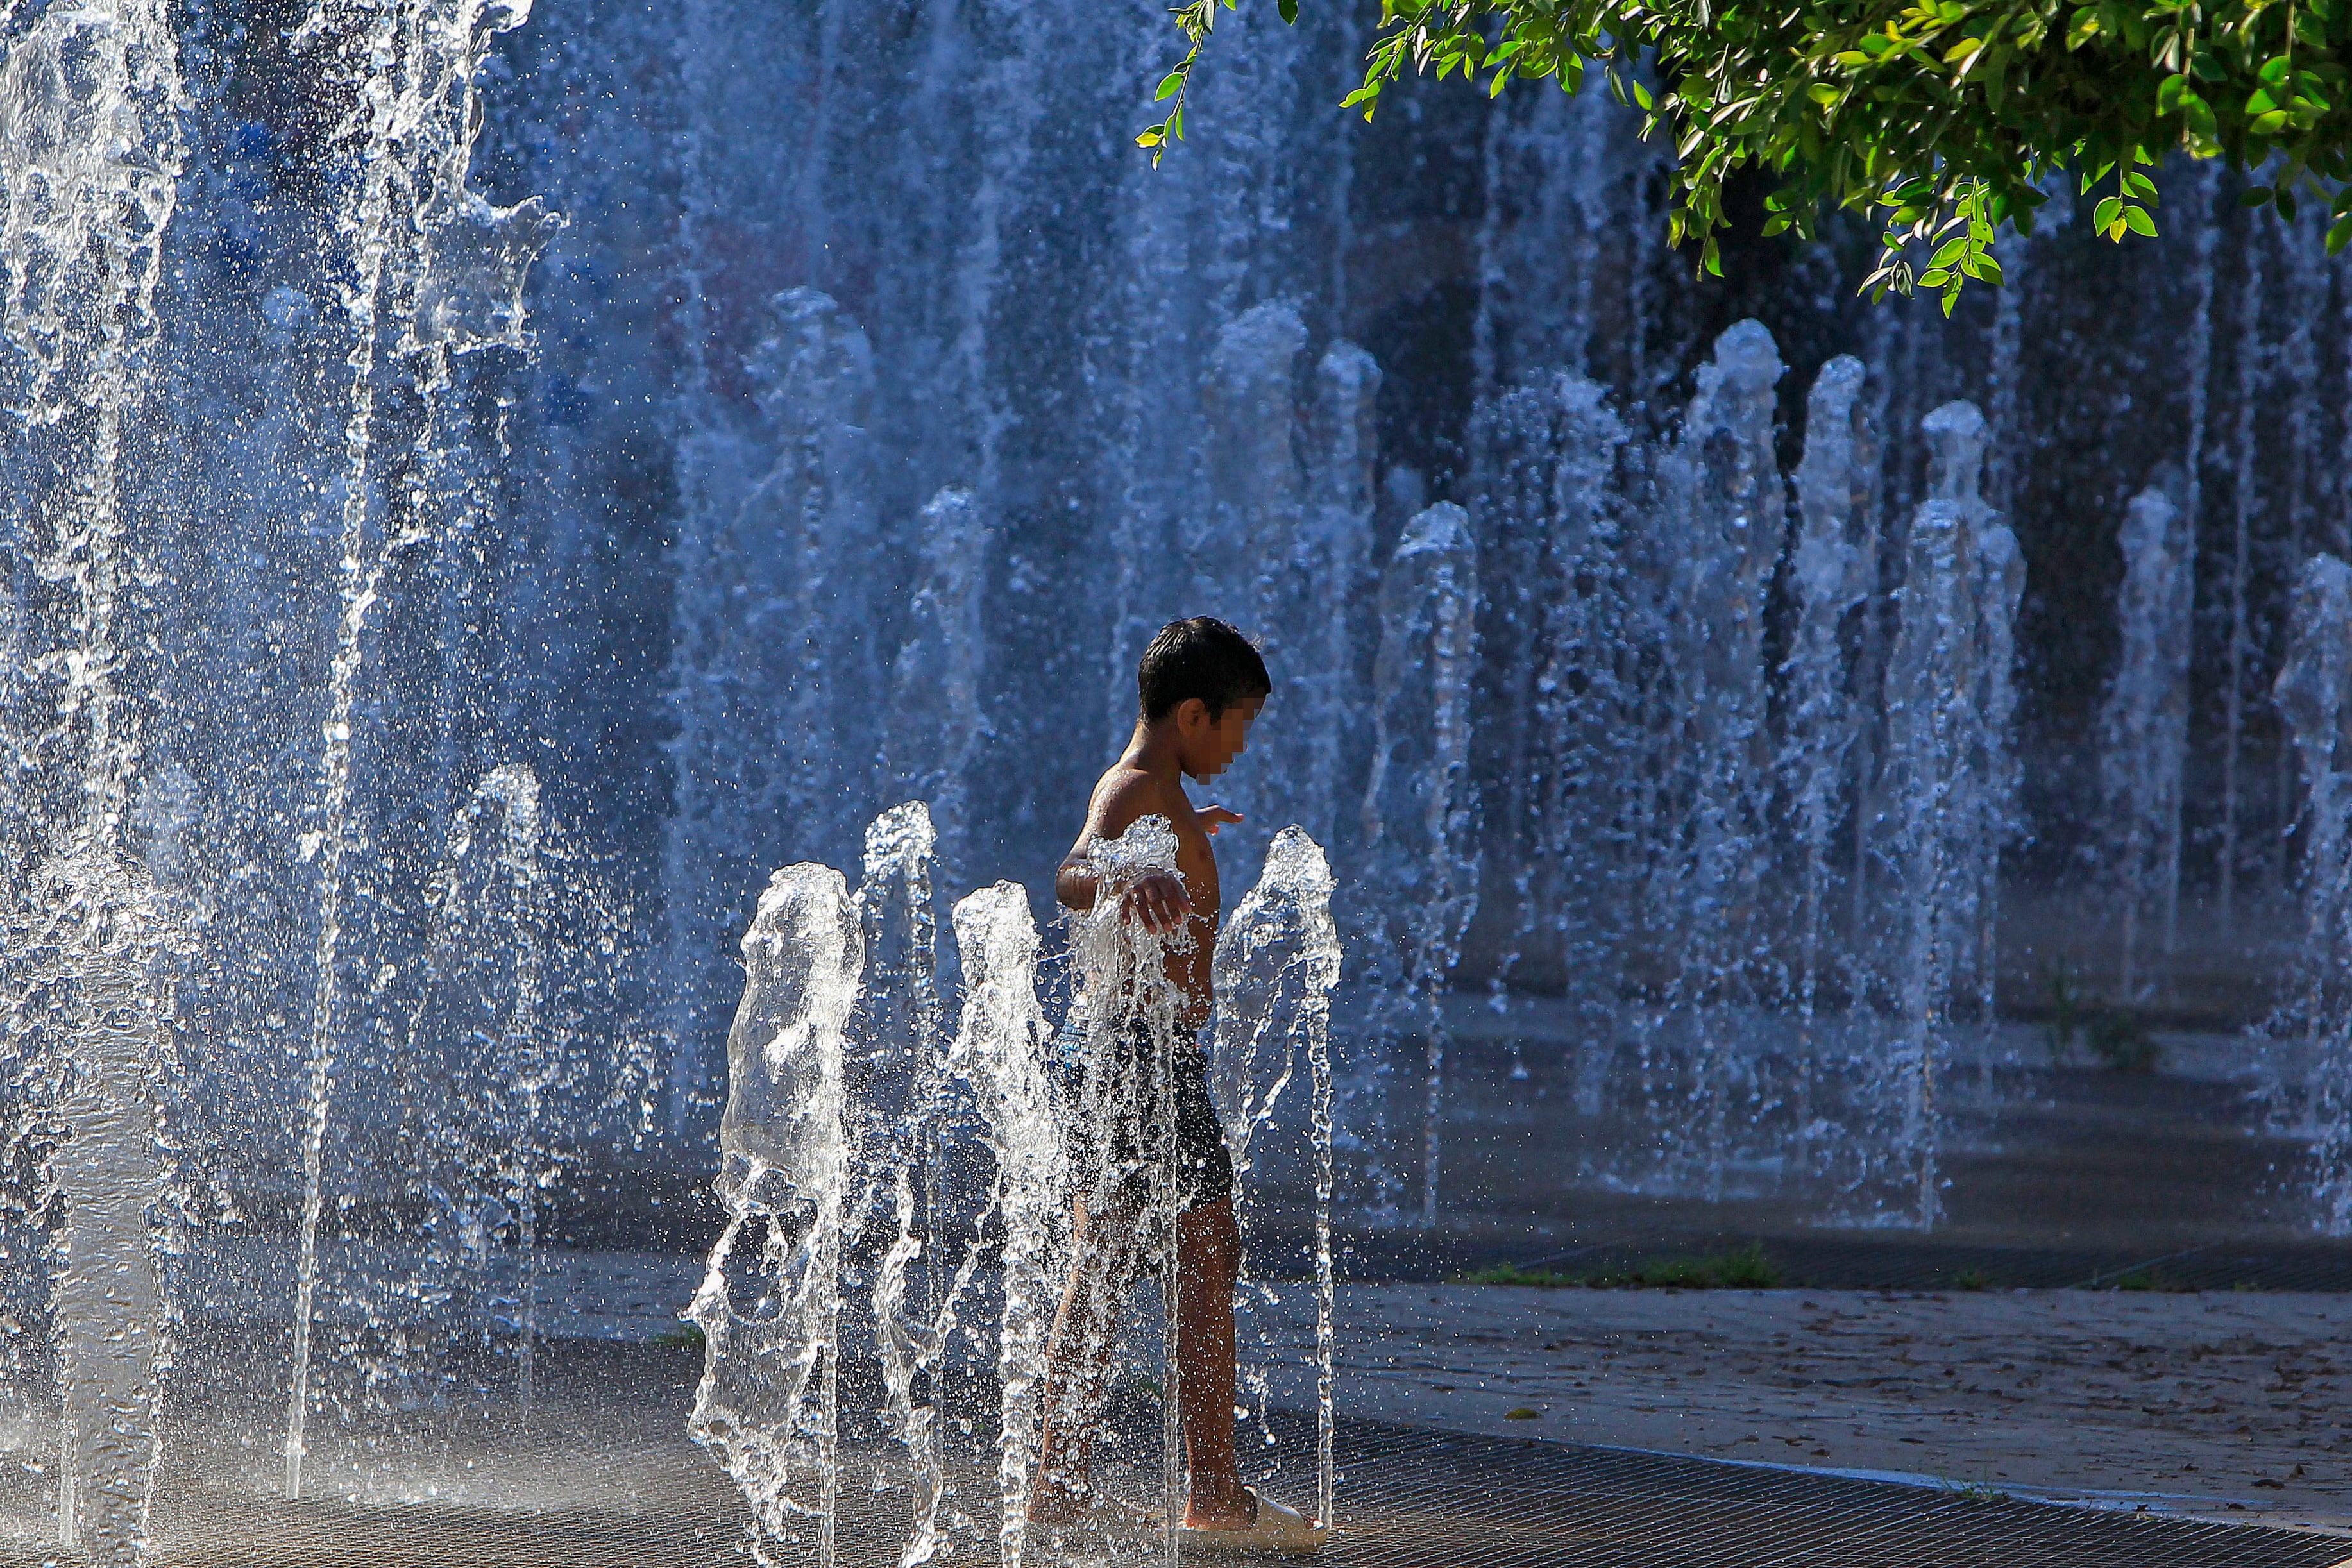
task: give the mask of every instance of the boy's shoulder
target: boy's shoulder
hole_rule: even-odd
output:
[[[1113,764],[1099,779],[1094,792],[1094,814],[1101,837],[1116,838],[1139,819],[1152,814],[1166,815],[1180,823],[1191,814],[1190,802],[1179,787],[1172,786],[1152,774],[1122,762]]]

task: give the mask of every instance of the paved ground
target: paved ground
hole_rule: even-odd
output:
[[[1471,1285],[1342,1285],[1338,1314],[1342,1410],[1375,1421],[1835,1469],[1900,1473],[2060,1497],[2111,1493],[2122,1506],[2352,1527],[2351,1454],[2352,1295],[2236,1292],[2179,1294],[2074,1290],[1888,1294],[1874,1291],[1541,1291]],[[557,1252],[542,1264],[541,1324],[553,1339],[638,1343],[677,1329],[675,1313],[701,1277],[698,1261],[649,1254]],[[1266,1394],[1277,1408],[1310,1405],[1311,1291],[1291,1283],[1244,1321],[1244,1360],[1269,1375]],[[248,1326],[283,1319],[273,1259],[240,1255],[220,1273],[247,1282],[209,1303]],[[275,1336],[247,1330],[243,1343],[265,1353]]]
[[[2065,1291],[1888,1296],[1874,1292],[1531,1290],[1468,1286],[1343,1287],[1338,1313],[1344,1410],[1374,1419],[1825,1469],[1903,1473],[1990,1487],[2178,1511],[2352,1528],[2352,1417],[2343,1396],[2352,1374],[2352,1296],[2237,1293],[2172,1294]],[[1255,1331],[1262,1354],[1302,1352],[1307,1291],[1293,1290]],[[1287,1404],[1303,1391],[1285,1379],[1276,1401]]]

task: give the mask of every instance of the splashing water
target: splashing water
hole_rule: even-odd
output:
[[[2142,919],[2152,910],[2158,917],[2163,954],[2172,953],[2178,924],[2181,793],[2188,737],[2191,619],[2186,519],[2167,496],[2152,487],[2133,498],[2119,540],[2126,566],[2116,608],[2122,647],[2100,718],[2102,784],[2111,826],[2108,850],[2121,913],[2120,995],[2129,1001],[2144,994]]]
[[[1808,1166],[1818,1157],[1813,1072],[1820,1044],[1814,1035],[1826,966],[1831,965],[1840,810],[1871,716],[1857,689],[1856,661],[1848,653],[1849,621],[1868,604],[1878,585],[1877,450],[1863,393],[1864,372],[1860,361],[1843,356],[1823,366],[1809,396],[1804,457],[1795,479],[1803,519],[1789,566],[1798,621],[1781,672],[1788,681],[1787,718],[1780,753],[1780,789],[1801,848],[1801,915],[1797,1002],[1801,1031],[1794,1125]],[[1849,956],[1842,979],[1849,996],[1864,989]]]
[[[950,1199],[945,1143],[950,1117],[932,899],[935,836],[928,806],[917,800],[891,809],[874,821],[866,835],[865,876],[856,900],[862,916],[867,970],[862,1008],[853,1024],[853,1072],[847,1113],[855,1124],[856,1164],[846,1178],[858,1195],[845,1228],[855,1233],[866,1211],[887,1197],[895,1232],[877,1269],[871,1304],[886,1394],[885,1427],[906,1448],[913,1526],[901,1563],[908,1568],[942,1552],[941,1511],[953,1511],[940,1454],[945,1358],[979,1260],[978,1227],[950,1276],[945,1270]],[[929,1382],[930,1404],[917,1405],[917,1385]]]
[[[2332,1237],[2352,1234],[2352,977],[2345,956],[2352,951],[2352,745],[2347,745],[2346,725],[2352,717],[2352,568],[2333,555],[2319,554],[2305,562],[2296,579],[2289,632],[2289,655],[2275,683],[2275,700],[2292,731],[2304,787],[2305,809],[2296,829],[2301,863],[2300,889],[2305,932],[2301,993],[2286,1023],[2308,1048],[2301,1075],[2309,1102],[2302,1131],[2315,1139],[2315,1192],[2322,1230]]]
[[[1953,1000],[1972,975],[1977,982],[1976,1005],[1990,1021],[1999,861],[2016,788],[2007,744],[2014,710],[2011,629],[2023,572],[2012,537],[1977,493],[1984,423],[1973,405],[1958,402],[1937,410],[1922,424],[1932,444],[1931,497],[1913,517],[1900,621],[1886,676],[1892,880],[1902,891],[1903,923],[1895,986],[1899,1030],[1891,1064],[1887,1175],[1898,1191],[1908,1191],[1913,1223],[1931,1228],[1940,1216],[1938,1076],[1948,1048]]]
[[[661,869],[673,991],[665,1029],[672,1053],[669,1125],[681,1133],[704,1098],[702,1046],[720,1005],[710,956],[721,952],[732,908],[708,891],[743,885],[761,863],[832,852],[855,829],[838,802],[864,797],[883,686],[871,639],[877,528],[871,486],[876,458],[864,414],[876,392],[872,350],[865,333],[830,297],[803,287],[767,302],[765,329],[746,361],[753,416],[734,406],[710,412],[679,455],[688,510],[677,540],[676,622],[684,630],[671,660],[668,706],[677,731],[666,747],[680,783],[674,810],[664,822]],[[782,733],[803,738],[782,751],[764,738]]]
[[[810,1545],[821,1568],[833,1564],[839,1467],[838,1367],[843,1225],[855,1151],[845,1094],[844,1036],[858,997],[865,956],[857,913],[838,871],[804,863],[774,873],[741,944],[748,980],[730,1040],[730,1092],[719,1132],[723,1163],[718,1186],[729,1218],[688,1315],[705,1334],[706,1361],[688,1431],[715,1453],[754,1510],[753,1554],[767,1563],[771,1546]]]
[[[498,1317],[488,1280],[494,1240],[510,1223],[520,1277],[513,1320],[520,1413],[526,1427],[533,1410],[539,1328],[540,1195],[554,1182],[558,1165],[547,1103],[564,1080],[566,1065],[543,1017],[548,915],[541,794],[536,775],[524,764],[502,764],[486,774],[454,817],[426,898],[433,915],[419,967],[421,982],[390,1067],[398,1087],[395,1143],[377,1152],[379,1167],[402,1171],[411,1198],[425,1215],[426,1239],[406,1276],[362,1282],[361,1290],[467,1308],[488,1332]],[[404,1338],[377,1363],[386,1375],[425,1385],[406,1397],[424,1404],[439,1398],[447,1349],[472,1335],[452,1330]],[[381,1301],[358,1302],[363,1316],[383,1313]]]
[[[750,975],[733,1035],[719,1192],[730,1219],[688,1314],[706,1333],[706,1367],[691,1429],[740,1487],[758,1518],[753,1553],[830,1552],[841,1477],[843,1305],[865,1279],[851,1255],[868,1226],[882,1226],[871,1307],[883,1372],[877,1414],[898,1454],[874,1468],[876,1490],[905,1490],[912,1504],[897,1558],[904,1567],[988,1550],[959,1499],[946,1448],[949,1356],[958,1350],[992,1366],[1000,1384],[994,1448],[997,1555],[1015,1565],[1031,1548],[1026,1516],[1043,1418],[1067,1433],[1095,1430],[1101,1379],[1074,1378],[1049,1410],[1038,1397],[1060,1281],[1074,1263],[1068,1221],[1073,1197],[1097,1216],[1124,1211],[1123,1186],[1144,1177],[1144,1206],[1115,1242],[1158,1253],[1165,1323],[1173,1323],[1183,1284],[1175,1270],[1173,1163],[1072,1169],[1064,1118],[1165,1120],[1183,998],[1167,970],[1190,932],[1150,933],[1123,915],[1123,894],[1140,875],[1175,870],[1175,834],[1165,817],[1150,817],[1090,852],[1101,888],[1095,910],[1068,921],[1083,991],[1072,1018],[1089,1061],[1127,1065],[1083,1074],[1084,1103],[1067,1104],[1046,1060],[1046,1021],[1037,991],[1038,936],[1024,889],[1005,882],[968,896],[953,911],[964,988],[954,1040],[941,1055],[929,912],[932,843],[928,810],[913,801],[883,813],[869,829],[866,883],[852,899],[838,873],[810,864],[776,873],[743,945]],[[1332,1088],[1328,999],[1341,963],[1323,851],[1299,828],[1277,833],[1262,879],[1236,907],[1218,952],[1217,1079],[1240,1168],[1249,1170],[1303,1058],[1311,1079],[1303,1152],[1314,1166],[1320,1515],[1332,1507]],[[1181,1514],[1180,1375],[1171,1337],[1160,1374],[1163,1483]],[[1116,1349],[1125,1276],[1105,1279],[1072,1330],[1107,1359]],[[984,1242],[993,1239],[1002,1293],[992,1324],[975,1305]],[[976,1196],[956,1188],[965,1153],[985,1143],[994,1171]],[[1118,1049],[1139,1033],[1151,1050]]]
[[[989,533],[969,489],[950,486],[935,495],[921,512],[924,570],[893,667],[881,770],[887,787],[930,800],[942,855],[951,865],[965,851],[971,818],[967,779],[985,735],[983,612]]]
[[[1124,894],[1147,874],[1177,874],[1177,840],[1168,818],[1147,814],[1114,841],[1096,841],[1088,848],[1097,890],[1091,910],[1067,912],[1071,953],[1083,991],[1072,1006],[1082,1023],[1086,1060],[1096,1067],[1083,1075],[1083,1103],[1068,1109],[1091,1128],[1174,1126],[1174,1052],[1192,1046],[1180,1021],[1184,997],[1170,974],[1170,959],[1192,949],[1191,923],[1155,932],[1127,917]],[[1181,1514],[1181,1375],[1174,1334],[1182,1281],[1177,1267],[1174,1144],[1171,1138],[1163,1156],[1146,1169],[1147,1199],[1136,1230],[1158,1254],[1160,1269],[1162,1333],[1162,1481],[1170,1560],[1178,1551],[1174,1522]],[[1135,1172],[1108,1156],[1073,1175],[1073,1186],[1093,1217],[1119,1211],[1121,1188]],[[1093,1294],[1097,1308],[1079,1326],[1082,1356],[1100,1353],[1115,1332],[1117,1305],[1098,1284]],[[1100,1412],[1087,1407],[1082,1380],[1075,1378],[1060,1406],[1047,1411],[1049,1422],[1066,1432],[1086,1431],[1099,1419]]]
[[[0,257],[6,267],[0,323],[13,353],[6,392],[25,444],[63,476],[67,494],[30,507],[24,527],[41,580],[61,587],[67,644],[31,662],[36,676],[58,682],[55,727],[38,744],[66,758],[78,799],[55,800],[47,844],[20,846],[42,863],[29,878],[16,856],[1,931],[18,975],[7,1032],[51,1124],[38,1185],[57,1214],[50,1296],[61,1400],[57,1536],[100,1564],[131,1563],[143,1555],[161,1436],[158,1416],[171,1314],[163,1258],[175,1199],[163,1111],[176,1077],[170,1030],[169,963],[175,943],[148,876],[120,852],[144,737],[122,622],[139,567],[122,507],[125,434],[147,393],[163,245],[184,157],[178,49],[169,7],[145,0],[47,9],[0,62]]]
[[[1675,916],[1670,999],[1694,1031],[1683,1156],[1696,1163],[1705,1197],[1720,1198],[1735,1142],[1735,1101],[1755,1099],[1734,1046],[1735,1004],[1752,993],[1759,934],[1754,923],[1770,804],[1764,630],[1765,590],[1782,545],[1785,490],[1772,455],[1773,390],[1784,370],[1769,331],[1748,320],[1723,332],[1685,415],[1675,445],[1661,461],[1656,529],[1688,541],[1666,556],[1666,709],[1654,715],[1667,752],[1668,796],[1648,823],[1662,882]]]
[[[1002,1221],[1002,1299],[995,1357],[1001,1386],[997,1477],[1001,1505],[998,1548],[1002,1568],[1020,1568],[1025,1544],[1030,1469],[1036,1452],[1038,1411],[1035,1392],[1055,1312],[1054,1284],[1064,1248],[1068,1175],[1054,1086],[1044,1058],[1047,1027],[1035,986],[1038,939],[1024,888],[1000,882],[959,902],[952,916],[963,973],[963,1005],[950,1065],[971,1087],[996,1160],[990,1205]]]
[[[1323,852],[1301,828],[1283,828],[1269,846],[1260,880],[1235,907],[1221,933],[1213,966],[1218,1005],[1210,1081],[1245,1198],[1253,1163],[1250,1151],[1257,1134],[1270,1123],[1303,1058],[1310,1076],[1307,1133],[1315,1194],[1314,1261],[1317,1294],[1318,1520],[1330,1521],[1333,1498],[1333,1330],[1334,1279],[1330,1214],[1333,1166],[1329,1038],[1331,992],[1340,977],[1341,950],[1329,904],[1335,884]]]
[[[355,105],[336,135],[356,169],[339,216],[356,278],[341,295],[352,336],[341,480],[339,584],[341,609],[329,674],[316,829],[303,836],[302,858],[319,862],[319,914],[302,1132],[304,1193],[297,1267],[294,1363],[284,1451],[286,1496],[299,1499],[310,1395],[312,1323],[320,1279],[318,1232],[324,1198],[324,1149],[332,1106],[336,1047],[344,1007],[340,963],[352,823],[354,728],[368,630],[388,570],[400,552],[432,537],[433,511],[420,508],[374,524],[371,475],[386,335],[395,354],[420,356],[418,381],[426,410],[421,447],[436,449],[438,403],[451,353],[493,343],[522,343],[521,278],[551,227],[536,199],[514,208],[494,208],[466,186],[481,118],[477,85],[493,35],[526,22],[530,0],[405,0],[376,6],[325,0],[293,37],[298,47],[335,48],[353,83]]]
[[[1440,1004],[1477,900],[1475,824],[1468,782],[1470,690],[1478,597],[1476,549],[1464,509],[1448,503],[1428,508],[1410,522],[1384,576],[1381,597],[1383,634],[1375,667],[1375,730],[1372,765],[1361,811],[1366,852],[1381,869],[1385,905],[1375,920],[1386,931],[1381,958],[1388,995],[1378,1038],[1384,1042],[1416,1028],[1424,1043],[1420,1223],[1433,1226],[1437,1214],[1447,1032]],[[1380,1207],[1392,1210],[1395,1181],[1376,1169],[1370,1174]],[[1375,1071],[1386,1070],[1389,1051],[1376,1044]]]

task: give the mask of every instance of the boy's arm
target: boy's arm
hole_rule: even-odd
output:
[[[1091,853],[1094,842],[1115,840],[1141,817],[1162,809],[1153,799],[1150,781],[1139,778],[1102,790],[1090,809],[1087,821],[1076,843],[1057,867],[1055,884],[1057,901],[1066,907],[1083,912],[1094,909],[1100,889]],[[1122,900],[1126,915],[1155,933],[1177,928],[1192,915],[1192,903],[1180,876],[1158,872],[1142,877],[1126,889]]]

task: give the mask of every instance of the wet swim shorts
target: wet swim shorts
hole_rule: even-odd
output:
[[[1103,1081],[1087,1046],[1082,1025],[1066,1025],[1058,1044],[1064,1092],[1066,1149],[1081,1194],[1095,1193],[1116,1180],[1120,1197],[1140,1207],[1149,1201],[1160,1162],[1167,1156],[1166,1117],[1160,1113],[1160,1051],[1146,1027],[1138,1022],[1122,1031],[1110,1070],[1118,1077]],[[1235,1172],[1206,1082],[1206,1053],[1184,1038],[1174,1048],[1170,1074],[1173,1099],[1175,1202],[1179,1213],[1234,1196]]]

